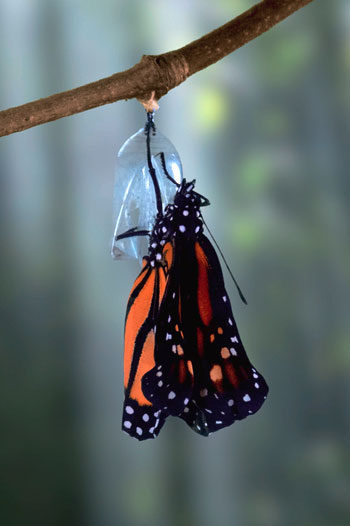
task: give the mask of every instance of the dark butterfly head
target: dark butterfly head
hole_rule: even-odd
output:
[[[164,214],[158,213],[150,238],[149,253],[147,258],[151,266],[163,265],[162,251],[167,242],[173,240],[176,235],[183,239],[194,240],[203,233],[203,222],[199,208],[210,204],[206,198],[194,191],[195,180],[188,182],[184,179],[178,188],[173,204],[168,204],[165,210]]]
[[[179,187],[174,200],[174,205],[182,209],[183,209],[189,206],[192,207],[199,207],[211,205],[208,199],[200,194],[194,191],[195,180],[188,182],[184,179]]]

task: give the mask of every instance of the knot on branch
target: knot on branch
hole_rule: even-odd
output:
[[[155,57],[155,61],[159,69],[161,80],[165,87],[167,91],[175,87],[181,83],[186,80],[189,74],[189,66],[182,54],[175,51],[164,54]]]
[[[148,68],[148,72],[151,68],[156,79],[155,88],[154,86],[155,98],[158,100],[169,91],[186,80],[189,75],[189,67],[188,63],[182,54],[176,51],[169,52],[159,55],[144,55],[141,60],[141,64],[144,64]],[[146,94],[142,99],[149,98]]]

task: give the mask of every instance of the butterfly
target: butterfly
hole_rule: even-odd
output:
[[[232,312],[219,260],[213,245],[204,233],[201,207],[208,205],[209,201],[194,190],[195,181],[188,182],[184,179],[178,187],[173,203],[167,205],[163,213],[160,205],[150,237],[148,254],[143,258],[143,267],[131,290],[126,310],[124,356],[124,383],[125,395],[122,428],[125,432],[139,440],[154,438],[158,435],[166,419],[170,415],[183,419],[194,431],[205,436],[257,412],[267,397],[268,387],[263,377],[251,364],[244,349]],[[123,236],[144,235],[148,232],[132,229]]]

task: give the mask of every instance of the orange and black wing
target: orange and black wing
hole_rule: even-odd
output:
[[[135,281],[128,300],[125,324],[124,363],[124,382],[125,396],[122,428],[130,435],[138,439],[143,440],[157,436],[164,422],[166,414],[153,401],[145,396],[142,387],[142,377],[155,366],[155,343],[156,323],[160,306],[165,292],[167,282],[168,272],[172,264],[172,250],[170,244],[165,244],[162,253],[162,261],[152,267],[145,258],[143,269]]]
[[[189,355],[193,363],[195,383],[192,398],[181,416],[194,430],[204,435],[225,427],[258,411],[267,396],[268,388],[264,379],[249,361],[241,340],[233,315],[228,295],[225,289],[221,267],[214,248],[205,235],[201,234],[192,246],[187,249],[187,267],[191,266],[191,271],[182,273],[181,294],[186,297],[181,309],[187,309],[186,315],[191,321],[185,331],[192,343],[189,347]]]
[[[176,248],[176,243],[172,240],[172,259],[173,263],[169,273],[166,289],[158,314],[156,327],[155,350],[155,365],[143,378],[142,389],[146,397],[166,414],[177,416],[181,414],[189,402],[192,395],[193,385],[193,369],[191,360],[186,349],[186,341],[184,336],[181,306],[181,295],[178,269],[181,263]]]

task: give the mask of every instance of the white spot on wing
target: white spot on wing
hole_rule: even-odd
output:
[[[134,409],[132,408],[133,407],[127,406],[125,408],[126,413],[131,414],[135,413],[134,412]]]

